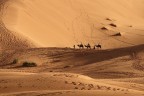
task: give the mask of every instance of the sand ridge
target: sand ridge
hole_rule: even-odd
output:
[[[144,96],[144,25],[144,12],[143,0],[72,0],[0,0],[0,96]],[[90,43],[92,49],[80,49],[77,45],[82,43],[84,46]],[[100,44],[102,48],[93,48],[95,44]],[[76,48],[72,48],[74,44]]]
[[[91,43],[92,46],[97,43],[101,43],[104,49],[112,48],[116,48],[130,46],[141,44],[143,44],[143,30],[144,32],[143,25],[144,20],[143,17],[143,0],[137,0],[139,1],[131,0],[126,1],[122,0],[109,0],[111,1],[103,0],[93,0],[89,1],[83,0],[63,0],[59,1],[55,0],[51,1],[51,0],[10,0],[7,8],[4,10],[5,12],[3,19],[5,26],[9,29],[14,30],[18,33],[22,34],[36,42],[43,47],[71,47],[75,44],[84,43],[84,44]],[[123,36],[110,36],[120,32]],[[107,27],[109,30],[101,30],[102,27]],[[117,27],[111,26],[113,23]],[[8,16],[11,15],[11,17]]]

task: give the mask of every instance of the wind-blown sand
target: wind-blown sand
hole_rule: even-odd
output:
[[[79,0],[0,0],[0,96],[144,96],[144,16],[143,10],[144,12],[143,0]],[[90,43],[92,46],[99,43],[102,45],[102,49],[78,49],[77,44],[81,43],[85,44]],[[27,61],[36,63],[37,67],[23,67],[23,63]],[[76,45],[76,49],[72,49],[73,45]],[[15,59],[17,62],[14,63]]]

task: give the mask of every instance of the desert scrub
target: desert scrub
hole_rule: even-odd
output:
[[[23,62],[23,65],[21,66],[26,67],[37,67],[37,64],[33,62]]]
[[[18,59],[14,59],[12,62],[12,64],[17,64],[18,63]]]

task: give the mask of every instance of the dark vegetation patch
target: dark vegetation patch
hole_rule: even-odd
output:
[[[37,64],[33,62],[23,62],[22,68],[23,67],[37,67]]]

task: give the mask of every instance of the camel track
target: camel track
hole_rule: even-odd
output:
[[[135,60],[132,65],[133,68],[141,71],[144,71],[144,62],[142,62],[139,60]]]

